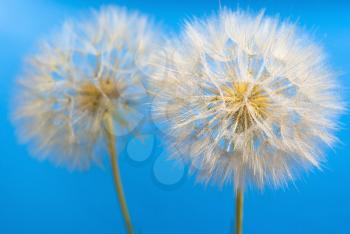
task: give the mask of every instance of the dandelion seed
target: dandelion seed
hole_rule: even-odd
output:
[[[38,53],[29,57],[25,72],[19,79],[19,89],[15,96],[14,120],[18,127],[19,137],[26,142],[31,142],[34,150],[34,155],[72,168],[88,168],[93,161],[99,163],[101,159],[97,157],[101,143],[105,142],[111,155],[112,166],[120,202],[129,233],[133,232],[122,189],[117,163],[115,145],[115,136],[132,132],[142,118],[142,112],[139,107],[145,94],[141,79],[150,72],[147,65],[149,59],[155,47],[155,34],[151,25],[146,17],[135,13],[129,13],[122,9],[107,7],[94,14],[91,20],[79,22],[68,22],[64,24],[63,29],[49,40],[42,42]]]
[[[243,199],[242,190],[252,184],[262,189],[266,184],[281,186],[294,179],[298,172],[320,166],[324,158],[322,154],[322,145],[332,146],[336,139],[332,132],[337,129],[337,117],[343,108],[335,75],[328,66],[323,50],[304,33],[293,24],[259,14],[254,16],[244,12],[233,12],[225,10],[218,15],[204,20],[194,20],[187,23],[183,33],[179,38],[171,41],[165,48],[157,63],[158,73],[153,76],[153,85],[156,96],[154,104],[154,115],[168,122],[170,143],[176,159],[188,161],[198,168],[198,178],[207,181],[213,179],[221,184],[233,180],[237,193],[237,208],[238,228],[237,233],[241,233],[241,210]]]

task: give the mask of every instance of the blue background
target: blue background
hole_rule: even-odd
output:
[[[20,72],[23,57],[35,48],[37,41],[59,26],[67,17],[76,17],[104,4],[116,3],[149,14],[175,32],[179,30],[184,20],[194,15],[199,16],[208,15],[219,8],[219,2],[201,0],[189,1],[176,0],[163,1],[159,0],[101,1],[80,0],[76,1],[32,0],[0,0],[0,234],[33,233],[74,233],[123,234],[124,229],[115,195],[109,164],[107,160],[103,168],[95,166],[86,172],[69,171],[46,162],[39,162],[29,155],[27,146],[18,145],[9,117],[11,93],[15,76]],[[182,168],[175,168],[165,161],[156,161],[163,150],[161,138],[157,137],[147,143],[151,148],[146,153],[140,145],[129,152],[127,146],[130,139],[122,139],[119,144],[122,175],[132,218],[137,233],[150,234],[164,233],[171,234],[188,234],[199,233],[204,234],[229,233],[232,223],[234,207],[232,186],[221,188],[212,185],[206,186],[195,183],[195,177],[184,175]],[[348,115],[344,115],[341,120],[344,128],[337,134],[342,142],[333,150],[328,150],[328,163],[322,172],[318,171],[305,175],[287,188],[275,191],[269,188],[264,191],[250,191],[246,193],[245,202],[244,233],[256,234],[265,233],[273,234],[304,233],[350,234],[350,156],[348,158],[350,133],[347,126],[350,121]],[[314,32],[315,37],[324,44],[334,68],[341,73],[340,80],[344,86],[349,86],[350,60],[350,3],[339,1],[227,1],[221,0],[222,5],[256,11],[264,7],[268,15],[278,14],[284,19],[298,20],[299,24]],[[148,153],[145,160],[141,163],[131,160],[130,154]],[[158,130],[153,126],[149,126],[144,130],[150,134],[156,134]],[[349,100],[349,93],[346,87],[344,99]],[[171,186],[163,185],[174,181],[179,181]]]

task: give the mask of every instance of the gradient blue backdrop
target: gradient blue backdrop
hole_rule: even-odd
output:
[[[66,18],[79,16],[90,9],[113,3],[139,10],[150,15],[174,32],[179,30],[184,20],[193,15],[200,16],[209,14],[219,8],[218,0],[209,1],[201,0],[190,1],[174,0],[164,1],[160,0],[100,1],[81,0],[75,1],[31,0],[0,0],[0,234],[50,233],[48,234],[74,233],[91,234],[125,233],[115,195],[108,160],[103,168],[95,166],[86,172],[76,172],[57,167],[47,162],[39,162],[29,155],[27,146],[18,145],[9,117],[11,91],[15,77],[20,71],[23,57],[35,48],[37,40],[59,26]],[[128,139],[121,143],[121,169],[132,218],[138,234],[195,234],[228,234],[233,216],[234,205],[232,188],[228,186],[221,189],[214,186],[207,187],[196,183],[192,176],[182,176],[181,169],[170,167],[166,162],[156,163],[157,156],[164,150],[159,136],[154,142],[150,155],[142,164],[131,160],[125,147]],[[316,171],[305,176],[287,189],[275,191],[267,189],[263,192],[250,191],[246,194],[245,205],[244,230],[246,234],[287,234],[292,233],[345,234],[350,233],[350,156],[348,158],[350,133],[347,127],[350,122],[349,116],[345,114],[342,118],[344,128],[337,136],[343,141],[335,149],[327,151],[329,162],[322,172]],[[268,15],[278,14],[283,18],[298,20],[299,24],[314,32],[317,39],[324,44],[334,67],[340,72],[342,85],[350,87],[350,4],[345,1],[266,1],[222,1],[221,5],[256,11],[264,7]],[[165,182],[177,179],[181,180],[174,186],[165,186],[157,181],[157,173],[164,177]],[[156,129],[150,127],[145,130],[150,134],[156,133]],[[143,153],[142,148],[134,148],[133,154]],[[349,93],[345,89],[345,99],[349,100]],[[174,179],[170,173],[175,172],[178,177]]]

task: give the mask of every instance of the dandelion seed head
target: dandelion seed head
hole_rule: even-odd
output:
[[[128,12],[123,9],[112,7],[106,7],[93,13],[89,19],[78,21],[67,21],[59,32],[40,43],[38,52],[28,57],[23,73],[18,80],[18,91],[15,96],[13,119],[17,127],[19,137],[25,142],[31,142],[33,154],[41,159],[48,159],[58,164],[62,164],[72,168],[88,168],[92,161],[102,163],[99,154],[102,140],[105,134],[104,117],[108,114],[112,115],[116,129],[114,134],[118,136],[131,133],[142,119],[143,115],[140,105],[146,93],[142,79],[149,75],[151,71],[148,66],[149,60],[157,44],[154,27],[148,18],[136,12]]]
[[[213,180],[221,184],[233,181],[236,188],[254,185],[261,188],[268,184],[276,187],[286,185],[288,181],[294,180],[300,172],[321,167],[325,159],[323,152],[325,146],[332,146],[336,140],[334,132],[338,127],[337,117],[344,107],[339,95],[339,88],[335,74],[328,65],[324,51],[310,36],[294,24],[260,14],[256,15],[240,11],[223,10],[218,15],[202,20],[198,18],[187,23],[181,37],[170,40],[158,57],[157,66],[158,72],[152,76],[155,98],[153,111],[156,118],[166,122],[169,127],[168,137],[174,158],[189,162],[197,173],[199,179],[207,182]]]

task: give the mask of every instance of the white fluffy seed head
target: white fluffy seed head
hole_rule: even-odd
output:
[[[139,110],[138,105],[146,93],[141,80],[151,72],[147,64],[157,44],[153,25],[149,22],[148,18],[135,12],[131,13],[119,8],[107,7],[95,12],[90,19],[78,22],[66,22],[61,31],[53,35],[52,39],[41,42],[38,53],[29,57],[23,75],[18,79],[19,89],[15,96],[15,102],[13,118],[18,128],[19,136],[23,141],[31,141],[35,155],[43,159],[47,158],[59,164],[64,164],[72,168],[87,168],[93,160],[99,162],[96,153],[100,147],[98,143],[105,134],[104,119],[107,113],[112,115],[116,126],[116,135],[122,135],[131,132],[144,116]]]
[[[321,166],[323,159],[322,150],[324,145],[332,146],[336,139],[332,132],[337,128],[337,117],[343,108],[335,75],[327,64],[323,50],[304,33],[293,24],[268,17],[262,13],[255,16],[245,12],[233,12],[225,10],[218,15],[205,20],[194,20],[186,24],[183,34],[177,39],[172,40],[160,55],[157,62],[158,73],[153,76],[153,88],[156,95],[154,103],[154,115],[169,125],[169,137],[175,158],[191,162],[194,168],[198,169],[199,178],[208,181],[213,178],[222,183],[233,180],[236,188],[252,185],[262,188],[268,183],[274,186],[284,185],[288,181],[294,179],[298,171]]]

